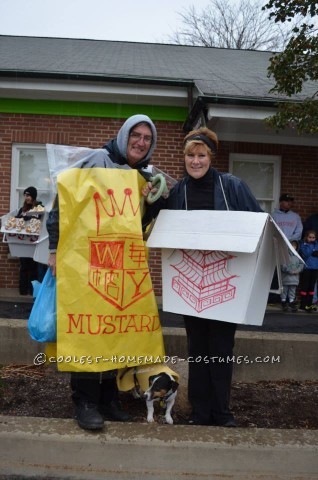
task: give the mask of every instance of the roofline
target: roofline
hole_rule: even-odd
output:
[[[32,39],[49,40],[78,41],[93,42],[116,43],[123,44],[152,45],[163,47],[175,47],[197,49],[208,49],[232,51],[253,52],[274,55],[279,54],[280,52],[266,50],[248,49],[241,48],[241,49],[230,47],[225,47],[198,45],[180,44],[176,43],[156,42],[134,41],[122,40],[116,40],[96,38],[62,37],[52,36],[54,37],[49,37],[41,35],[39,36],[11,34],[0,34],[0,38],[21,38]]]
[[[72,73],[59,73],[55,72],[49,73],[31,71],[25,72],[21,72],[14,70],[0,70],[0,77],[17,78],[31,78],[48,79],[73,80],[80,80],[106,82],[130,83],[145,84],[191,87],[195,86],[195,82],[189,79],[185,80],[181,79],[173,80],[166,78],[155,78],[131,76],[94,74]]]
[[[267,107],[277,108],[277,104],[282,103],[286,103],[288,102],[297,103],[301,100],[295,101],[296,100],[263,98],[263,99],[252,97],[251,98],[241,97],[223,96],[215,95],[213,96],[198,96],[183,126],[183,130],[187,132],[193,129],[193,126],[197,120],[200,115],[204,115],[205,121],[207,121],[207,113],[209,104],[233,105],[241,105],[253,107]]]

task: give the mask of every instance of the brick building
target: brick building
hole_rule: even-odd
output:
[[[32,184],[38,188],[39,197],[45,204],[49,193],[46,143],[98,148],[115,135],[125,119],[136,112],[150,115],[158,130],[158,144],[152,163],[178,180],[183,174],[182,140],[186,132],[195,127],[206,124],[218,134],[220,145],[215,167],[222,171],[229,171],[246,180],[264,209],[270,213],[276,205],[281,192],[292,193],[295,197],[294,209],[305,219],[309,214],[318,211],[317,169],[318,161],[318,135],[299,136],[291,128],[277,134],[265,126],[264,119],[275,112],[277,103],[286,99],[268,92],[274,83],[266,77],[271,53],[266,52],[155,44],[88,40],[0,36],[0,148],[1,216],[21,205],[23,189]],[[7,244],[0,243],[0,288],[15,288],[18,284],[18,260],[10,256]],[[156,294],[161,295],[160,264],[159,252],[151,252],[152,276]],[[317,92],[317,84],[307,84],[305,90],[292,101],[298,101]]]

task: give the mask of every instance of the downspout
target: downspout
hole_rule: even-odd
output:
[[[191,111],[193,107],[194,102],[193,101],[193,87],[192,85],[187,87],[187,97],[188,113],[190,114]]]

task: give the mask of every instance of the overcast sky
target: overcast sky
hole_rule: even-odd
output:
[[[182,24],[177,12],[181,12],[190,5],[194,5],[199,12],[208,4],[210,0],[0,0],[0,35],[34,36],[113,40],[160,43],[168,40],[169,35],[173,34]]]

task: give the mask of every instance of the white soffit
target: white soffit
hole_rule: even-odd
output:
[[[25,79],[0,79],[0,97],[6,98],[40,99],[77,101],[88,102],[119,103],[123,102],[128,103],[144,103],[163,105],[186,106],[188,102],[187,95],[187,88],[182,86],[144,85],[129,83],[104,82],[76,81]]]
[[[213,105],[208,107],[208,121],[207,126],[216,131],[219,139],[225,141],[235,141],[257,143],[284,144],[289,145],[318,146],[318,135],[298,135],[296,131],[290,128],[277,132],[267,126],[264,120],[275,113],[276,109],[272,108],[233,106],[217,106]]]
[[[210,120],[214,118],[229,118],[233,119],[258,120],[263,120],[269,116],[273,115],[277,109],[273,108],[250,107],[246,106],[210,106],[208,109],[208,119]]]

